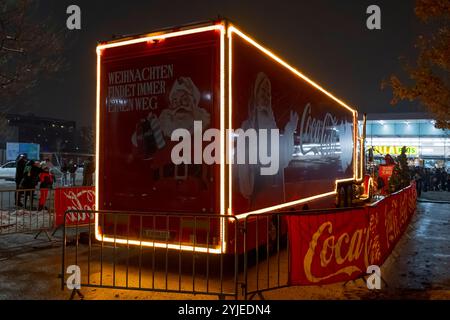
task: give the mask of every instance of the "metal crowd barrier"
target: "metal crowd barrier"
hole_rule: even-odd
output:
[[[292,211],[257,214],[251,214],[239,221],[235,216],[211,214],[112,212],[100,211],[66,211],[64,218],[61,279],[62,290],[73,280],[67,268],[71,266],[77,266],[81,273],[79,282],[81,287],[89,287],[190,294],[215,295],[222,299],[229,298],[250,300],[256,297],[264,299],[263,294],[269,291],[300,285],[298,281],[290,279],[295,270],[291,270],[291,263],[297,258],[291,255],[291,249],[302,246],[298,243],[289,243],[297,238],[288,234],[293,218],[303,216],[307,218],[302,230],[310,236],[313,227],[322,216],[331,214],[336,215],[349,213],[352,209],[368,210],[366,206],[361,208],[347,208]],[[220,225],[220,234],[226,235],[226,251],[212,252],[210,244],[217,243],[217,229],[213,228]],[[97,221],[86,219],[87,215],[96,215]],[[369,218],[363,221],[368,229]],[[310,224],[307,219],[311,219],[315,223]]]
[[[244,277],[243,294],[245,300],[251,300],[256,296],[264,300],[263,292],[288,287],[288,277],[290,270],[289,257],[289,242],[287,236],[287,225],[284,219],[286,215],[292,213],[265,213],[249,215],[245,218],[244,225],[245,234],[244,241]]]
[[[72,299],[77,292],[82,298],[81,290],[86,287],[188,294],[218,296],[220,300],[227,297],[238,298],[238,277],[239,257],[237,248],[238,224],[235,217],[212,214],[198,214],[178,213],[180,214],[93,211],[66,211],[64,218],[61,275],[61,289],[64,290],[68,284],[73,283],[67,268],[79,268],[79,287],[72,287]],[[228,255],[220,249],[214,249],[213,244],[217,244],[216,231],[228,233],[232,244]],[[92,218],[88,223],[77,223],[84,220],[87,214],[97,217],[99,234],[95,235],[95,222]],[[74,215],[79,217],[74,220]],[[217,225],[222,230],[217,230]]]
[[[37,190],[33,189],[23,189],[19,190],[13,189],[7,190],[0,190],[0,236],[21,233],[39,232],[36,237],[42,232],[45,232],[48,237],[47,231],[51,230],[54,226],[54,190],[50,189]],[[38,208],[41,195],[46,198],[42,208]]]

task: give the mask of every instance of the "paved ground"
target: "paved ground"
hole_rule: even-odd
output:
[[[450,204],[450,192],[448,191],[431,191],[427,192],[422,192],[419,200],[424,201],[428,201],[426,200],[433,201],[440,201],[449,202]]]
[[[281,289],[265,293],[265,299],[401,299],[405,298],[420,299],[450,299],[450,204],[442,203],[418,202],[418,209],[407,231],[398,244],[394,252],[382,267],[382,275],[388,284],[379,291],[369,291],[363,281],[350,282],[345,286],[341,283],[332,285],[308,287],[297,287]],[[48,242],[43,235],[39,240],[34,240],[32,235],[0,236],[0,299],[68,299],[71,293],[67,290],[61,291],[59,278],[61,248],[59,241]],[[207,297],[164,293],[129,291],[109,289],[82,288],[87,299],[199,299]],[[183,278],[182,286],[188,288],[191,283]],[[179,284],[177,278],[170,281]],[[129,282],[137,282],[136,277]],[[255,273],[254,268],[250,273]]]

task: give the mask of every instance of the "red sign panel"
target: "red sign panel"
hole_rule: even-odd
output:
[[[326,214],[289,216],[288,221],[291,261],[290,259],[290,275],[289,280],[291,285],[317,285],[352,280],[365,273],[368,266],[373,265],[381,265],[389,255],[405,230],[416,207],[416,191],[413,185],[380,201],[373,206],[349,210],[340,213]]]
[[[384,177],[382,178],[386,177],[389,178],[393,173],[394,165],[380,165],[379,168],[379,176]]]
[[[393,173],[394,167],[394,165],[379,165],[379,177],[383,180],[384,184],[383,191],[385,194],[389,189],[389,180]]]
[[[66,226],[88,224],[94,221],[94,215],[83,212],[83,210],[90,211],[95,210],[95,187],[71,187],[67,188],[59,188],[55,189],[55,225],[60,227],[64,222],[64,215],[66,211],[71,210],[81,211],[79,213],[68,213],[66,220]]]

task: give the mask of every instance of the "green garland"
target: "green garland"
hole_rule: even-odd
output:
[[[389,180],[389,191],[392,193],[396,192],[410,185],[410,173],[407,160],[406,151],[407,153],[407,149],[404,145],[402,148],[401,154],[396,158],[395,164],[391,178]]]

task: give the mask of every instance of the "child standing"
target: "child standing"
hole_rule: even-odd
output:
[[[42,171],[39,176],[40,184],[40,194],[38,211],[44,210],[45,209],[45,205],[48,195],[49,189],[51,189],[53,185],[53,177],[51,173],[49,172],[49,168],[46,162],[42,162],[41,167]]]

